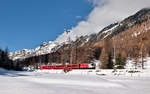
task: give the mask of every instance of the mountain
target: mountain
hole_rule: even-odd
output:
[[[53,48],[57,46],[59,46],[57,42],[51,42],[51,41],[47,43],[45,42],[43,42],[43,44],[34,49],[30,50],[31,49],[24,49],[17,52],[11,53],[9,53],[9,55],[10,59],[15,60],[28,58],[29,57],[41,55],[51,53],[54,49]]]
[[[141,56],[141,52],[143,53],[143,57],[146,56],[150,55],[150,43],[149,45],[150,40],[149,35],[150,37],[150,8],[144,8],[133,15],[127,18],[122,21],[115,23],[109,25],[103,29],[98,32],[100,33],[92,33],[85,35],[85,34],[78,36],[76,35],[74,31],[67,31],[65,32],[56,39],[57,40],[52,42],[46,43],[44,43],[40,46],[32,50],[27,50],[27,49],[19,51],[20,52],[10,53],[10,58],[14,60],[19,59],[25,59],[25,60],[21,62],[28,62],[30,63],[34,61],[39,62],[44,62],[45,64],[54,63],[64,63],[68,61],[69,61],[73,63],[88,63],[92,62],[96,59],[97,60],[99,60],[106,66],[110,57],[114,58],[113,51],[114,53],[114,45],[116,49],[116,55],[121,54],[121,56],[125,59],[129,58],[127,57],[134,58],[138,58]],[[109,58],[107,56],[111,55]],[[106,68],[108,67],[104,67],[102,68]]]

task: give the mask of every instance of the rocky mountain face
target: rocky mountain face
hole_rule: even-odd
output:
[[[51,41],[47,43],[45,42],[43,42],[43,44],[36,48],[31,50],[29,49],[24,49],[17,52],[11,53],[9,53],[9,55],[10,59],[15,60],[29,58],[29,57],[41,55],[50,53],[54,51],[53,47],[54,48],[55,48],[59,46],[57,42],[51,42]]]
[[[48,64],[57,63],[64,63],[68,62],[73,63],[90,63],[94,61],[95,60],[99,60],[105,65],[109,64],[108,63],[108,58],[110,54],[111,56],[109,57],[113,58],[114,49],[115,47],[115,52],[117,56],[117,54],[121,54],[125,59],[129,57],[132,58],[138,58],[141,56],[141,52],[142,52],[142,56],[145,56],[150,55],[150,37],[149,39],[150,33],[150,9],[148,8],[144,8],[135,14],[123,20],[123,21],[111,24],[103,29],[98,33],[85,36],[82,36],[73,41],[72,40],[68,38],[68,40],[62,43],[59,43],[55,41],[54,42],[44,43],[40,46],[33,50],[22,50],[18,52],[12,53],[10,53],[10,58],[14,60],[19,59],[20,59],[23,64],[29,65],[33,64],[33,62],[40,63]],[[106,66],[102,66],[103,68],[107,68]],[[26,64],[26,62],[30,63]]]

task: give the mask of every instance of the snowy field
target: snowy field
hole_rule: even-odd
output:
[[[86,70],[88,71],[83,70],[80,74],[78,70],[73,71],[69,73],[65,74],[60,70],[56,71],[44,71],[26,72],[22,72],[8,71],[1,69],[0,70],[0,94],[150,94],[150,77],[144,77],[137,75],[126,75],[128,76],[122,75],[109,75],[109,73],[110,70],[102,72],[97,72],[97,75],[96,74],[93,70]],[[108,75],[103,75],[107,72]]]

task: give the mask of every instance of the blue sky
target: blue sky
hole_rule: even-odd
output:
[[[89,3],[88,0],[0,0],[0,47],[4,49],[7,45],[9,49],[9,51],[15,51],[20,50],[25,48],[30,49],[34,48],[38,46],[43,42],[46,41],[46,42],[54,40],[62,33],[63,33],[65,28],[67,29],[71,29],[71,27],[76,26],[79,21],[85,20],[87,16],[92,10],[93,9],[92,4]]]

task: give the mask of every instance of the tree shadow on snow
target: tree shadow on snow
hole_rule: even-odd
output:
[[[23,73],[27,72],[25,71],[18,71],[8,70],[0,68],[0,75],[8,76],[12,77],[25,76],[30,76]]]

